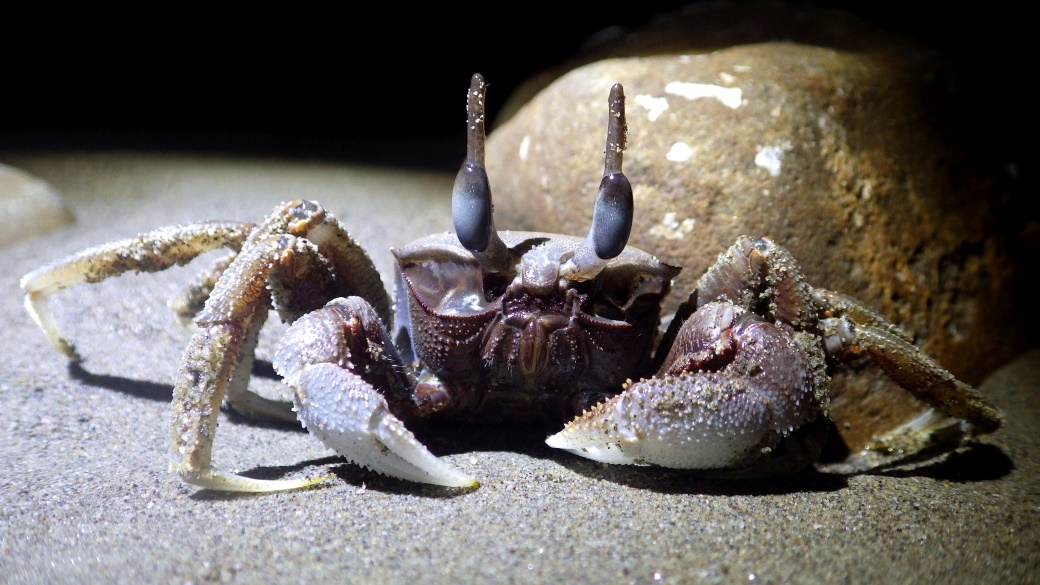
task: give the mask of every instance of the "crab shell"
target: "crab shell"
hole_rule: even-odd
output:
[[[509,249],[522,252],[513,276],[486,273],[451,232],[423,237],[393,252],[397,260],[396,338],[401,349],[419,359],[433,375],[451,387],[449,391],[479,396],[480,404],[455,401],[460,414],[468,418],[519,421],[536,417],[563,422],[582,408],[567,406],[573,396],[600,396],[616,392],[626,380],[646,371],[658,332],[660,305],[679,269],[663,263],[644,251],[629,247],[610,261],[593,280],[575,283],[562,280],[559,269],[583,242],[580,238],[555,234],[504,231],[499,235]],[[467,388],[490,389],[478,393]]]

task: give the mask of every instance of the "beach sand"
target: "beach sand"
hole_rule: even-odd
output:
[[[78,220],[74,225],[9,244],[0,258],[0,334],[4,350],[0,373],[0,583],[401,583],[583,583],[1037,583],[1040,559],[1040,349],[1019,357],[980,386],[1007,415],[1006,427],[937,463],[905,471],[847,476],[808,472],[787,478],[732,482],[702,480],[680,471],[600,465],[545,446],[545,431],[472,426],[431,429],[420,435],[435,452],[482,483],[476,490],[453,490],[383,478],[337,459],[296,425],[262,424],[222,413],[214,457],[217,466],[263,477],[334,474],[320,489],[262,495],[229,495],[185,485],[167,471],[166,454],[172,380],[189,334],[165,307],[199,265],[148,275],[130,275],[60,293],[53,302],[58,319],[86,359],[76,367],[51,348],[23,309],[18,277],[34,268],[83,248],[164,225],[204,219],[258,219],[282,200],[296,197],[320,200],[371,252],[385,277],[391,273],[389,246],[450,227],[451,174],[297,161],[170,155],[62,153],[0,156],[0,161],[45,178],[61,193]],[[281,391],[278,382],[258,376],[255,386],[272,395]],[[259,357],[269,359],[277,327],[263,338]],[[24,217],[20,228],[32,233],[32,217]]]

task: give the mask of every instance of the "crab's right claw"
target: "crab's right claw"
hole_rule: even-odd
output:
[[[727,302],[713,302],[702,307],[682,325],[672,351],[656,376],[631,384],[618,396],[597,405],[547,439],[548,444],[594,460],[618,464],[650,464],[673,468],[706,470],[750,467],[769,461],[772,447],[817,417],[822,410],[815,395],[814,372],[809,359],[788,332],[770,323],[758,321],[742,309]],[[778,460],[775,468],[779,474],[804,462],[798,459]],[[697,371],[709,363],[719,371]]]
[[[594,407],[545,441],[549,446],[566,450],[586,458],[613,464],[646,464],[685,469],[712,469],[729,467],[738,463],[768,438],[770,422],[769,406],[756,399],[757,395],[743,380],[713,373],[699,374],[644,380],[629,387],[624,393]]]
[[[361,378],[349,370],[332,363],[309,364],[300,369],[293,380],[286,380],[296,391],[295,403],[298,416],[304,426],[327,446],[352,462],[386,475],[406,480],[450,487],[474,487],[479,484],[475,479],[460,472],[431,454],[390,410],[385,399]]]

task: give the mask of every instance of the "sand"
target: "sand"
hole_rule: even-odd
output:
[[[164,305],[194,271],[182,268],[154,275],[128,276],[63,292],[54,300],[58,318],[86,358],[75,368],[49,346],[23,309],[18,279],[24,272],[74,251],[166,224],[203,219],[255,219],[291,196],[319,199],[371,250],[383,274],[390,274],[389,245],[448,228],[451,175],[292,161],[156,155],[66,153],[0,156],[0,162],[24,169],[54,184],[78,219],[75,225],[8,244],[0,258],[0,336],[4,347],[0,381],[0,583],[244,583],[271,582],[317,583],[464,582],[715,583],[1000,583],[1037,582],[1040,517],[1040,433],[1040,349],[1021,356],[981,385],[1008,417],[1004,429],[937,463],[906,471],[848,476],[809,472],[782,479],[732,482],[705,481],[679,471],[605,466],[545,447],[544,432],[478,427],[436,429],[422,435],[434,451],[482,483],[471,492],[417,485],[381,477],[338,460],[297,426],[264,424],[222,414],[214,460],[221,466],[269,478],[333,472],[334,478],[319,489],[262,495],[230,495],[186,486],[167,472],[165,453],[172,379],[188,335]],[[261,391],[280,392],[274,380],[258,379]],[[264,339],[260,357],[269,355],[272,334]],[[25,217],[22,230],[32,233],[32,217]]]

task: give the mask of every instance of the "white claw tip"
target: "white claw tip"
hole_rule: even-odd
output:
[[[641,462],[633,458],[621,450],[618,443],[604,443],[596,446],[590,445],[582,446],[578,443],[563,436],[566,430],[546,438],[546,444],[551,447],[565,450],[582,457],[604,463],[620,465],[630,465],[641,464]]]

